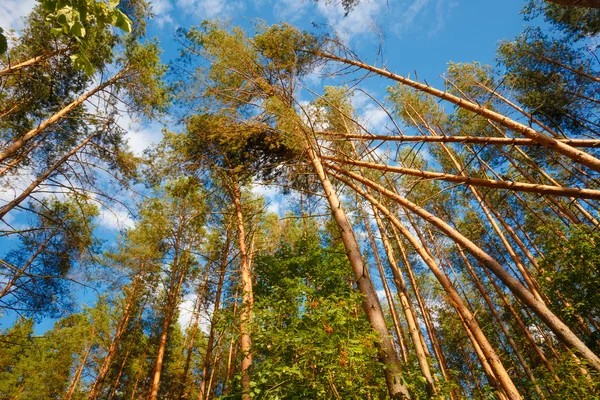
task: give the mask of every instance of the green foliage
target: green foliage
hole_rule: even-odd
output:
[[[98,26],[102,29],[107,26],[113,26],[127,32],[131,32],[131,20],[118,8],[119,0],[110,0],[107,5],[104,1],[92,0],[39,0],[46,13],[46,21],[51,27],[51,34],[56,37],[66,36],[80,46],[82,50],[71,55],[71,59],[75,67],[85,71],[86,75],[91,76],[95,69],[93,64],[87,56],[86,51],[88,41],[87,26]]]
[[[273,254],[266,254],[256,257],[255,270],[256,276],[253,345],[256,353],[252,376],[253,398],[336,398],[385,398],[385,387],[377,360],[377,337],[370,328],[361,310],[361,295],[350,286],[351,271],[342,248],[324,246],[322,234],[310,228],[294,241],[282,241],[278,250]],[[295,224],[289,224],[286,229],[293,229]]]
[[[506,82],[516,92],[518,100],[536,117],[552,127],[566,130],[576,133],[584,133],[588,130],[582,121],[597,121],[596,111],[598,107],[592,100],[598,93],[597,84],[584,76],[570,71],[567,67],[593,75],[598,74],[590,67],[596,62],[587,56],[584,51],[578,49],[569,41],[552,39],[537,29],[529,29],[514,40],[501,43],[498,49],[499,60],[507,67]]]
[[[545,389],[545,398],[551,400],[574,399],[583,399],[596,400],[600,399],[600,377],[597,371],[587,366],[578,359],[574,357],[572,353],[568,352],[562,354],[555,364],[554,371],[559,380],[557,381],[555,377],[546,369],[541,367],[534,372],[538,378],[538,384]],[[586,373],[581,372],[583,367],[586,371]]]
[[[33,399],[47,399],[62,398],[71,380],[72,368],[78,367],[102,330],[102,324],[98,317],[102,315],[102,306],[100,302],[98,307],[85,310],[81,313],[73,314],[58,321],[53,328],[40,337],[33,334],[33,321],[21,318],[14,324],[12,328],[0,335],[1,346],[0,347],[0,397],[22,400]]]
[[[575,39],[579,39],[585,36],[593,36],[600,32],[600,9],[581,7],[573,7],[563,6],[542,0],[529,0],[523,10],[526,19],[531,20],[541,15],[548,22],[569,36]]]
[[[162,50],[156,40],[149,41],[145,43],[141,43],[133,38],[127,42],[125,52],[119,60],[130,72],[124,82],[120,85],[127,91],[130,101],[128,102],[129,110],[147,118],[154,118],[164,113],[171,103],[171,94],[164,80],[164,76],[167,70],[166,64],[161,63],[160,56]]]
[[[567,237],[566,241],[554,241],[552,236],[548,235],[550,239],[544,244],[545,257],[540,263],[543,273],[540,280],[556,311],[574,326],[576,326],[576,316],[584,316],[596,319],[600,318],[600,232],[583,225],[574,225],[565,232]],[[596,352],[600,351],[600,337],[597,331],[586,337],[586,343]]]
[[[10,289],[4,296],[4,307],[20,309],[25,315],[32,315],[39,319],[44,313],[59,315],[69,310],[72,305],[69,296],[69,284],[67,277],[75,266],[84,264],[98,249],[98,241],[93,237],[94,218],[98,216],[98,210],[95,205],[83,198],[73,196],[63,201],[51,197],[33,208],[38,213],[33,225],[34,229],[21,236],[21,245],[8,253],[2,266],[6,275],[12,278]]]
[[[236,170],[242,178],[247,179],[255,175],[268,176],[282,163],[293,158],[296,153],[293,149],[285,145],[283,138],[278,132],[263,125],[238,123],[232,122],[230,118],[221,115],[200,114],[189,117],[187,131],[183,139],[177,136],[173,142],[173,146],[186,155],[188,159],[193,159],[197,165],[215,164],[222,168]]]

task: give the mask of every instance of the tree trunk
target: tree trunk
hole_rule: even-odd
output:
[[[449,376],[447,372],[448,367],[446,359],[441,346],[429,311],[423,299],[407,255],[406,250],[402,242],[394,225],[392,223],[391,228],[396,242],[400,251],[401,256],[418,303],[435,355],[443,377],[445,380],[449,380]],[[406,296],[409,297],[407,291]]]
[[[408,358],[406,341],[404,337],[404,333],[399,321],[399,317],[397,312],[395,303],[388,283],[386,274],[378,251],[377,246],[370,224],[369,220],[360,200],[357,195],[357,202],[358,202],[365,226],[366,230],[378,270],[380,278],[384,291],[392,319],[394,329],[398,338],[402,359],[405,364],[408,362]]]
[[[132,285],[125,307],[111,343],[88,396],[88,400],[96,399],[100,393],[103,382],[108,372],[113,359],[116,354],[121,337],[125,331],[129,323],[137,296],[137,291],[140,279],[140,276],[144,268],[144,264],[142,263],[139,270],[134,279]]]
[[[472,334],[474,342],[474,346],[480,348],[485,358],[481,360],[483,365],[488,362],[494,374],[489,377],[495,379],[494,383],[497,388],[505,393],[509,399],[520,399],[521,397],[519,393],[495,351],[492,347],[472,314],[468,309],[460,296],[450,281],[440,269],[426,248],[422,246],[419,242],[405,226],[372,196],[348,180],[338,175],[336,177],[362,196],[374,206],[393,223],[402,234],[411,244],[428,266],[449,297],[452,304]]]
[[[180,255],[181,235],[182,224],[180,223],[178,229],[174,247],[175,254],[173,260],[170,281],[167,293],[167,301],[162,329],[159,344],[156,361],[151,384],[149,400],[157,400],[163,363],[166,350],[166,346],[168,337],[168,332],[172,324],[174,315],[179,299],[180,289],[186,275],[185,267],[179,266],[181,259]]]
[[[128,349],[122,362],[118,373],[116,378],[115,379],[111,393],[109,397],[109,400],[113,399],[115,395],[123,373],[125,367],[128,360],[129,355],[131,351],[131,347]]]
[[[560,196],[579,198],[600,199],[600,190],[572,188],[556,186],[505,181],[477,178],[461,175],[454,175],[445,173],[425,171],[417,169],[413,169],[355,160],[347,158],[343,159],[333,157],[323,156],[324,160],[382,171],[414,176],[430,180],[442,180],[455,183],[462,183],[475,186],[487,187],[497,189],[504,189],[545,195]]]
[[[250,330],[251,320],[251,316],[254,300],[253,296],[252,279],[248,252],[246,246],[246,237],[244,223],[243,211],[241,201],[241,194],[238,183],[237,178],[234,173],[230,169],[232,196],[236,212],[238,236],[241,264],[242,288],[242,306],[240,316],[240,322],[242,361],[241,365],[242,381],[242,400],[251,400],[250,388],[250,377],[249,370],[252,364],[252,351],[251,347],[252,343]]]
[[[429,396],[433,397],[437,392],[429,366],[425,352],[425,347],[421,339],[420,330],[409,299],[406,284],[397,263],[392,246],[388,238],[381,219],[377,210],[373,208],[375,219],[379,229],[382,240],[394,278],[394,282],[397,290],[410,332],[415,350],[421,373],[426,381],[427,391]]]
[[[71,400],[79,383],[81,376],[94,344],[93,342],[95,337],[95,329],[92,333],[90,343],[83,356],[72,380],[70,384],[66,394],[63,400]]]
[[[600,159],[557,140],[509,118],[492,110],[488,109],[468,100],[453,95],[447,92],[436,89],[428,85],[413,81],[409,79],[392,73],[386,70],[382,69],[360,62],[317,51],[311,54],[325,58],[340,62],[360,68],[391,79],[422,92],[427,93],[441,99],[486,118],[526,137],[544,146],[573,160],[582,164],[595,171],[600,173]]]
[[[29,259],[22,268],[16,270],[16,268],[10,268],[15,270],[14,273],[9,282],[7,282],[5,286],[0,293],[0,299],[1,299],[8,294],[10,290],[15,284],[21,276],[26,275],[27,270],[35,260],[46,248],[48,244],[52,239],[54,234],[58,231],[60,225],[57,225],[48,236],[35,252]]]
[[[230,234],[229,229],[227,229],[227,233],[224,256],[221,262],[219,279],[217,289],[215,295],[215,302],[213,312],[211,319],[209,335],[206,348],[203,371],[202,372],[202,379],[199,391],[198,399],[201,400],[207,399],[210,391],[210,385],[205,384],[207,380],[206,377],[212,367],[212,356],[217,318],[217,314],[220,307],[221,297],[224,279],[228,263],[229,250]]]
[[[100,134],[97,132],[86,138],[78,145],[72,149],[32,182],[21,194],[0,209],[0,220],[15,207],[19,205],[24,200],[43,182],[55,171],[70,158],[76,153],[88,144],[90,140]]]
[[[364,295],[363,308],[373,329],[379,333],[381,340],[379,347],[379,359],[384,365],[384,373],[391,399],[410,399],[407,387],[403,384],[398,355],[386,325],[384,316],[375,290],[369,277],[354,233],[333,186],[327,177],[320,160],[312,147],[308,145],[306,151],[323,188],[334,218],[338,224],[349,262],[351,264],[359,291]]]
[[[351,134],[331,132],[326,131],[324,132],[315,132],[318,134],[324,136],[329,140],[344,140],[353,139],[363,141],[382,141],[405,142],[434,143],[452,143],[471,144],[511,146],[515,145],[524,146],[542,146],[534,140],[525,138],[497,137],[455,136],[451,135],[422,136],[402,135]],[[600,147],[600,140],[594,139],[573,139],[557,138],[558,141],[573,147],[582,148],[595,148]]]
[[[187,348],[184,367],[179,390],[178,398],[183,398],[185,389],[187,382],[192,356],[198,330],[199,319],[204,298],[209,283],[210,271],[209,265],[207,263],[204,279],[200,290],[197,297],[197,303],[194,314],[193,322],[191,323],[192,331]]]
[[[0,70],[0,77],[12,74],[17,72],[22,69],[35,65],[43,61],[60,54],[67,50],[69,49],[63,49],[44,55],[34,57],[30,59],[10,66]]]
[[[480,280],[470,262],[460,246],[457,246],[458,251],[466,266],[478,290],[482,296],[500,328],[527,376],[534,386],[536,392],[540,398],[546,398],[538,385],[529,365],[522,354],[504,323],[493,302]]]
[[[458,243],[494,273],[526,306],[531,308],[552,330],[560,340],[579,352],[595,370],[600,371],[600,358],[595,354],[555,315],[551,311],[544,303],[540,301],[526,288],[495,260],[467,238],[450,226],[444,221],[408,200],[361,176],[333,165],[328,165],[333,169],[379,192],[385,196],[397,202],[436,227],[443,232],[451,239]]]
[[[129,69],[124,69],[110,79],[84,94],[56,113],[44,121],[37,127],[31,130],[21,137],[13,141],[10,145],[0,152],[0,162],[11,156],[18,151],[29,141],[37,136],[50,126],[68,115],[71,111],[85,102],[89,98],[100,91],[108,87],[123,78]]]

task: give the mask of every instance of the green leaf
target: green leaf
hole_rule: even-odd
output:
[[[71,34],[77,37],[81,38],[85,36],[86,32],[85,28],[81,22],[77,21],[73,25],[70,30]]]
[[[64,33],[63,28],[51,28],[51,33],[52,35],[57,37],[63,34]]]
[[[119,5],[120,1],[118,0],[109,0],[109,9],[112,10],[113,10]]]
[[[132,32],[131,31],[131,22],[129,18],[119,10],[116,10],[115,13],[116,19],[116,23],[115,21],[114,26],[128,33]]]
[[[94,74],[94,68],[93,66],[87,58],[85,60],[84,72],[88,77]]]

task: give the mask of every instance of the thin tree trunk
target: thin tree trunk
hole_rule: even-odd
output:
[[[207,263],[204,279],[200,290],[197,297],[197,306],[195,310],[193,321],[191,324],[192,330],[191,336],[188,343],[181,383],[179,390],[178,398],[183,398],[185,389],[187,382],[194,347],[198,330],[199,319],[204,298],[210,278],[210,269]]]
[[[235,374],[235,364],[234,362],[237,357],[237,348],[233,336],[230,341],[228,355],[228,359],[226,373],[223,392],[223,396],[227,396],[229,387],[229,383]],[[232,315],[235,316],[237,309],[237,301],[239,294],[239,287],[237,286],[234,298],[233,310]]]
[[[48,236],[35,252],[29,259],[23,267],[15,271],[9,282],[5,286],[0,293],[0,299],[7,295],[12,287],[13,287],[20,277],[27,273],[25,272],[40,254],[44,251],[48,244],[61,225],[57,225]]]
[[[578,198],[600,199],[600,190],[572,188],[546,185],[517,182],[503,181],[489,179],[475,178],[467,176],[420,170],[362,161],[355,160],[348,158],[343,159],[335,157],[322,156],[324,160],[382,171],[414,176],[430,180],[442,180],[455,183],[463,183],[472,186],[476,186],[487,187],[497,189],[503,189],[548,195]]]
[[[391,228],[396,242],[400,251],[400,253],[416,297],[433,349],[443,378],[447,381],[449,380],[449,376],[447,372],[448,366],[441,345],[428,309],[422,297],[405,249],[403,244],[394,225],[391,223]],[[409,298],[407,290],[406,295]]]
[[[207,398],[211,387],[206,385],[208,371],[211,371],[212,365],[212,355],[217,319],[217,315],[220,307],[221,297],[226,270],[228,263],[230,235],[230,231],[228,227],[225,246],[224,256],[221,262],[219,279],[215,296],[215,302],[213,312],[211,319],[209,335],[206,348],[204,363],[202,374],[202,379],[199,391],[198,399],[203,400]]]
[[[95,337],[95,329],[92,332],[90,343],[83,356],[73,378],[65,395],[64,400],[71,400],[79,383],[81,376],[86,364],[94,344],[93,342]]]
[[[58,55],[69,49],[63,49],[47,54],[39,56],[34,57],[28,60],[12,65],[0,70],[0,77],[18,72],[20,70],[37,64],[43,61]]]
[[[120,340],[128,325],[131,317],[137,295],[138,284],[140,284],[141,274],[144,269],[144,263],[142,263],[139,270],[134,279],[132,285],[127,301],[120,320],[106,355],[104,359],[88,396],[90,400],[95,399],[99,396],[102,385],[111,365],[113,359],[116,354]]]
[[[485,137],[463,136],[442,136],[438,135],[434,136],[391,135],[359,134],[350,134],[325,131],[326,132],[317,132],[317,134],[327,137],[328,140],[346,140],[351,139],[365,141],[382,141],[405,142],[432,143],[451,143],[512,146],[514,145],[525,146],[542,146],[532,139],[523,138],[501,137]],[[594,139],[570,139],[558,138],[557,140],[572,147],[585,148],[595,148],[600,147],[600,140]]]
[[[134,400],[135,398],[136,393],[140,378],[144,368],[144,362],[146,358],[147,352],[148,349],[146,348],[143,354],[142,358],[142,362],[138,371],[134,385],[132,391],[132,395],[130,399],[130,400]]]
[[[186,275],[185,270],[181,269],[186,267],[179,265],[180,261],[181,230],[182,228],[180,222],[178,229],[174,249],[175,252],[173,260],[169,287],[167,293],[167,301],[164,318],[154,370],[150,390],[149,400],[157,400],[163,363],[166,350],[169,329],[173,321],[173,317],[177,306],[181,286]]]
[[[424,343],[422,341],[420,330],[409,299],[405,281],[399,268],[390,242],[388,238],[378,211],[373,207],[375,219],[379,229],[382,240],[392,272],[397,290],[410,332],[421,372],[426,382],[428,394],[433,397],[437,392],[426,355]]]
[[[78,145],[72,149],[49,168],[44,173],[39,176],[18,196],[0,209],[0,220],[15,207],[19,205],[24,200],[43,182],[55,171],[70,158],[76,153],[88,144],[90,140],[100,133],[96,132],[85,139]]]
[[[379,346],[379,359],[384,365],[384,373],[391,399],[410,399],[407,387],[403,384],[398,355],[386,325],[384,315],[372,282],[368,276],[367,269],[362,257],[359,246],[351,226],[333,186],[327,177],[320,160],[312,147],[308,145],[306,151],[323,188],[332,213],[340,229],[341,237],[345,247],[348,259],[352,267],[359,291],[364,295],[363,308],[374,330],[379,333],[381,342]]]
[[[542,398],[546,398],[538,385],[529,365],[525,359],[504,323],[494,304],[464,252],[460,246],[457,246],[458,251],[466,266],[478,290],[482,296],[497,322],[514,353],[530,381],[534,386],[536,393]]]
[[[336,177],[362,196],[388,218],[411,244],[431,270],[446,292],[452,304],[461,318],[469,328],[474,342],[474,346],[480,347],[483,355],[482,364],[488,363],[493,372],[490,378],[495,378],[493,382],[495,386],[498,390],[502,391],[511,399],[520,399],[521,397],[519,393],[495,351],[492,347],[472,314],[468,309],[460,296],[450,281],[440,269],[427,249],[423,247],[407,228],[381,204],[368,193],[346,179],[336,174]]]
[[[393,325],[399,342],[402,359],[404,363],[408,362],[407,346],[403,329],[400,324],[398,315],[393,297],[387,281],[387,277],[382,263],[374,236],[366,213],[357,195],[357,201],[359,205],[365,227],[373,253],[386,298],[392,319]]]
[[[126,364],[128,360],[129,355],[131,351],[131,347],[129,347],[122,362],[117,376],[115,379],[115,381],[108,400],[112,400],[114,397],[118,388],[119,383]]]

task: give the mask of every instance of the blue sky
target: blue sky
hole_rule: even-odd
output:
[[[525,24],[519,13],[525,0],[488,1],[460,0],[363,0],[347,17],[338,1],[284,0],[151,0],[156,16],[149,24],[149,36],[157,36],[164,49],[164,59],[167,63],[178,55],[179,47],[173,38],[175,30],[198,24],[205,19],[218,18],[234,25],[249,27],[255,22],[261,20],[269,24],[284,21],[308,30],[334,31],[366,62],[375,62],[378,49],[382,48],[382,56],[376,60],[380,66],[382,61],[391,72],[414,77],[416,71],[418,78],[436,86],[443,86],[439,76],[445,72],[448,62],[467,62],[476,61],[486,64],[494,64],[495,51],[499,41],[513,38],[521,32]],[[160,140],[162,126],[156,122],[137,122],[125,114],[120,121],[121,126],[129,130],[129,145],[140,155],[144,148]],[[22,18],[35,6],[35,0],[0,0],[0,28],[19,30],[22,26]],[[102,236],[109,237],[123,227],[133,225],[125,209],[103,209],[100,223]],[[386,116],[365,97],[356,96],[355,105],[362,119],[375,124]],[[286,207],[276,190],[260,187],[255,190],[265,195],[271,203],[271,210],[280,212]],[[381,99],[389,82],[374,78],[365,85],[372,94]],[[10,199],[15,194],[0,190],[0,200]],[[324,82],[315,74],[311,86],[319,86]],[[22,176],[20,184],[28,184],[32,177]],[[0,319],[0,328],[5,328],[10,321]]]

